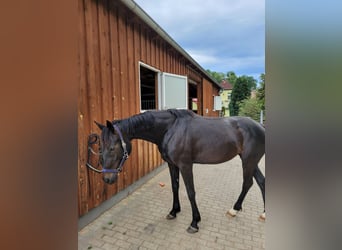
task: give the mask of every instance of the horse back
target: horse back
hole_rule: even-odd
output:
[[[227,161],[231,159],[237,155],[242,153],[247,141],[252,141],[254,136],[258,137],[258,141],[264,141],[264,128],[251,119],[243,117],[221,118],[209,118],[196,115],[191,117],[177,119],[173,125],[165,135],[162,150],[162,154],[167,160],[171,161],[176,165],[180,162],[196,163],[215,164]]]

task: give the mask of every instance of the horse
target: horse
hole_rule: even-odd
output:
[[[192,210],[192,220],[190,225],[187,229],[187,233],[195,233],[199,231],[198,223],[202,220],[196,203],[193,176],[193,164],[216,164],[228,161],[238,155],[242,158],[243,178],[242,190],[233,207],[226,213],[233,218],[242,208],[243,201],[253,182],[254,177],[261,191],[264,204],[264,211],[259,218],[265,220],[265,177],[258,167],[258,163],[265,153],[265,128],[259,123],[247,117],[203,117],[189,110],[170,109],[159,111],[147,111],[143,113],[134,115],[126,119],[110,121],[106,120],[106,126],[95,121],[101,132],[100,141],[103,181],[108,184],[112,184],[117,180],[117,175],[121,170],[132,149],[131,140],[136,139],[142,139],[156,144],[163,160],[167,162],[171,179],[173,198],[172,209],[165,218],[169,220],[175,219],[177,215],[181,210],[179,199],[179,172],[182,175]]]

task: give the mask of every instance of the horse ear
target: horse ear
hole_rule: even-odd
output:
[[[93,122],[101,129],[99,130],[103,130],[103,129],[105,126],[95,121]]]
[[[108,127],[113,134],[114,134],[114,127],[112,123],[113,122],[111,122],[107,120],[106,122],[107,126],[107,129]]]

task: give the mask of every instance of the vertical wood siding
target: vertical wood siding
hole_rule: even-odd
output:
[[[107,120],[123,119],[140,112],[139,79],[139,61],[165,72],[182,75],[186,75],[198,83],[199,107],[203,115],[218,115],[218,113],[212,111],[213,95],[217,95],[218,91],[213,85],[199,73],[189,67],[191,63],[166,42],[154,31],[147,26],[136,16],[118,1],[108,0],[79,0],[79,85],[78,108],[78,139],[79,143],[78,156],[78,176],[79,180],[78,199],[79,217],[111,197],[163,163],[157,147],[149,142],[138,140],[133,140],[133,150],[120,175],[116,184],[107,186],[102,180],[102,175],[89,170],[86,166],[87,156],[87,138],[89,134],[100,132],[93,120],[103,123]],[[205,108],[209,108],[209,114],[204,113]]]
[[[203,112],[202,115],[205,116],[217,116],[219,115],[219,111],[213,111],[214,103],[214,96],[220,95],[219,94],[219,90],[214,87],[208,80],[204,79],[203,80],[202,84],[203,88],[203,95],[202,108]],[[206,110],[208,110],[208,113],[206,113]]]

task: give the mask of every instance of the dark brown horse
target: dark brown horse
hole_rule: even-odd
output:
[[[101,156],[103,179],[105,183],[112,184],[117,178],[117,174],[121,169],[131,150],[131,139],[143,139],[156,144],[164,160],[168,163],[171,179],[173,195],[173,206],[166,219],[176,219],[176,214],[181,211],[178,192],[179,188],[179,171],[183,178],[192,209],[192,221],[187,231],[193,233],[198,231],[198,223],[201,219],[195,198],[195,191],[193,179],[193,163],[214,164],[225,162],[239,154],[242,161],[243,173],[243,181],[242,190],[233,208],[228,211],[228,215],[235,216],[242,207],[242,203],[253,182],[253,176],[261,190],[264,203],[265,205],[265,178],[258,166],[259,161],[265,153],[265,129],[258,123],[249,118],[243,117],[217,118],[208,118],[197,115],[187,110],[169,110],[165,111],[150,111],[121,120],[111,122],[107,121],[106,125],[97,124],[102,131],[100,142],[102,151]]]

